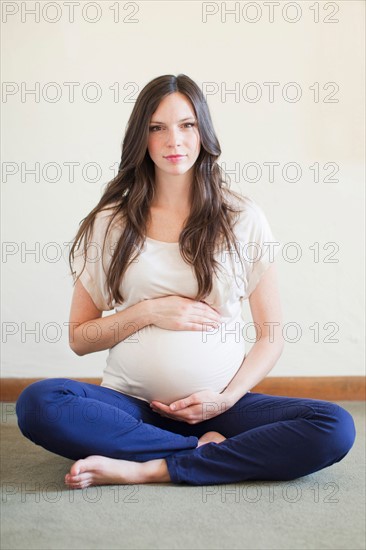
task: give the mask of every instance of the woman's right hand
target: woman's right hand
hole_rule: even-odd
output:
[[[220,326],[222,319],[219,313],[209,305],[201,301],[197,301],[187,298],[174,295],[147,300],[151,321],[152,324],[161,328],[171,330],[185,330],[194,331],[211,330],[212,327],[216,328]]]

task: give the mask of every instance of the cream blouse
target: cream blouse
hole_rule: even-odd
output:
[[[239,369],[245,356],[245,343],[243,334],[242,301],[248,298],[256,287],[263,273],[271,265],[282,244],[275,239],[265,215],[257,203],[247,197],[242,197],[240,204],[243,210],[233,229],[243,262],[243,269],[234,249],[218,252],[215,256],[224,270],[213,276],[213,290],[204,300],[224,317],[220,328],[206,327],[201,331],[183,331],[162,329],[154,325],[148,325],[114,346],[109,351],[101,385],[149,402],[154,399],[167,404],[208,388],[218,392],[223,391]],[[129,266],[121,283],[121,291],[125,301],[122,305],[110,300],[106,282],[106,274],[114,249],[121,233],[121,226],[115,223],[108,233],[102,262],[102,249],[103,241],[112,212],[110,208],[97,214],[88,247],[87,262],[80,279],[96,306],[103,311],[121,311],[141,301],[175,294],[194,300],[198,287],[193,268],[181,258],[178,244],[159,241],[147,237],[138,258]],[[74,268],[78,275],[84,264],[81,247],[75,257]]]

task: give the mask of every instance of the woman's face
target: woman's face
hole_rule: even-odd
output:
[[[193,107],[189,99],[183,94],[176,92],[168,95],[162,100],[150,119],[148,144],[147,148],[151,158],[155,164],[155,171],[157,176],[159,172],[174,175],[178,175],[183,174],[190,170],[198,157],[200,151],[201,145],[197,122]],[[180,155],[180,157],[172,158],[172,157]]]

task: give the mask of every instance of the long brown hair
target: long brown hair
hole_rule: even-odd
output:
[[[122,220],[124,227],[113,254],[106,276],[109,293],[117,303],[122,303],[124,299],[121,293],[121,281],[128,266],[138,255],[132,256],[133,249],[139,251],[145,240],[146,224],[155,190],[154,164],[147,150],[150,120],[163,98],[172,93],[179,92],[185,95],[190,101],[195,111],[201,143],[201,149],[194,166],[192,189],[191,212],[179,237],[179,249],[184,260],[194,267],[198,285],[197,301],[204,299],[212,290],[212,274],[220,266],[214,256],[219,244],[225,241],[229,251],[233,246],[240,258],[235,237],[232,228],[235,221],[232,216],[242,210],[236,210],[230,197],[239,199],[243,197],[229,189],[229,185],[217,160],[222,152],[214,130],[208,106],[203,93],[195,82],[184,74],[176,75],[163,75],[152,80],[142,89],[136,101],[125,131],[118,174],[108,183],[99,202],[81,222],[69,254],[69,263],[75,284],[80,275],[76,277],[72,266],[75,251],[84,237],[84,260],[87,256],[88,239],[92,231],[96,215],[102,210],[112,208],[113,214],[107,228],[106,235],[114,219]]]

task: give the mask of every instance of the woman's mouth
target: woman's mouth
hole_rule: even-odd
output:
[[[185,155],[169,155],[171,156],[163,157],[170,162],[176,163],[182,160],[187,156]]]

